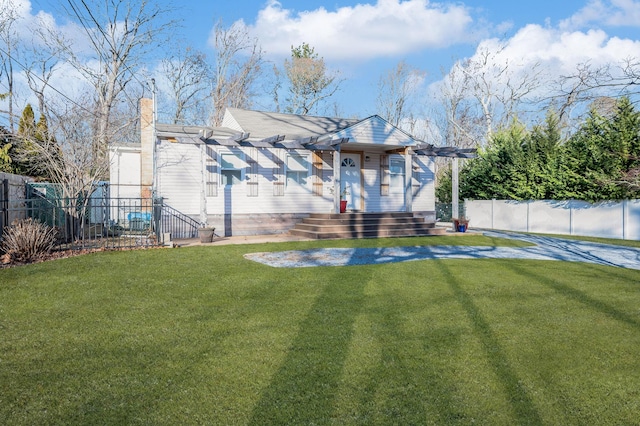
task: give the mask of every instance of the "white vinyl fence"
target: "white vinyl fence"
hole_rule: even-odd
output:
[[[594,204],[582,201],[556,201],[548,200],[540,201],[466,200],[465,205],[466,214],[471,228],[478,228],[538,233],[545,233],[599,237],[621,239],[640,240],[640,200],[628,200],[617,202],[602,202]]]

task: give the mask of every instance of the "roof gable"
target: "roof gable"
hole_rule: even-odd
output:
[[[377,145],[406,146],[413,146],[419,144],[412,136],[378,116],[374,115],[359,122],[345,129],[339,131],[332,135],[333,138],[348,138],[350,143]]]

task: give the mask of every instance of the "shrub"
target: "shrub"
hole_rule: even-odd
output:
[[[0,250],[8,255],[11,261],[22,262],[30,262],[41,258],[51,252],[56,242],[56,229],[31,218],[16,221],[6,230],[0,245]]]

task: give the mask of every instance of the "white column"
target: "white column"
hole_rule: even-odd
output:
[[[458,158],[453,156],[452,161],[452,218],[459,218],[459,189],[458,172],[459,174],[458,165]]]
[[[408,147],[405,152],[405,210],[407,212],[412,212],[413,192],[412,187],[413,165],[412,156],[413,158],[413,151]]]
[[[340,202],[341,184],[341,180],[340,176],[341,172],[341,158],[339,146],[333,154],[333,182],[334,180],[333,197],[334,197],[333,202],[334,207],[333,210],[334,213],[340,213]]]

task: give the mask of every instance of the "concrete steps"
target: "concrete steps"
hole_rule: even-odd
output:
[[[437,228],[434,223],[425,222],[424,218],[414,217],[412,213],[397,212],[389,213],[352,213],[330,214],[312,214],[295,225],[288,233],[294,235],[314,239],[361,238],[418,236],[435,235],[441,235],[446,233],[446,228]]]

